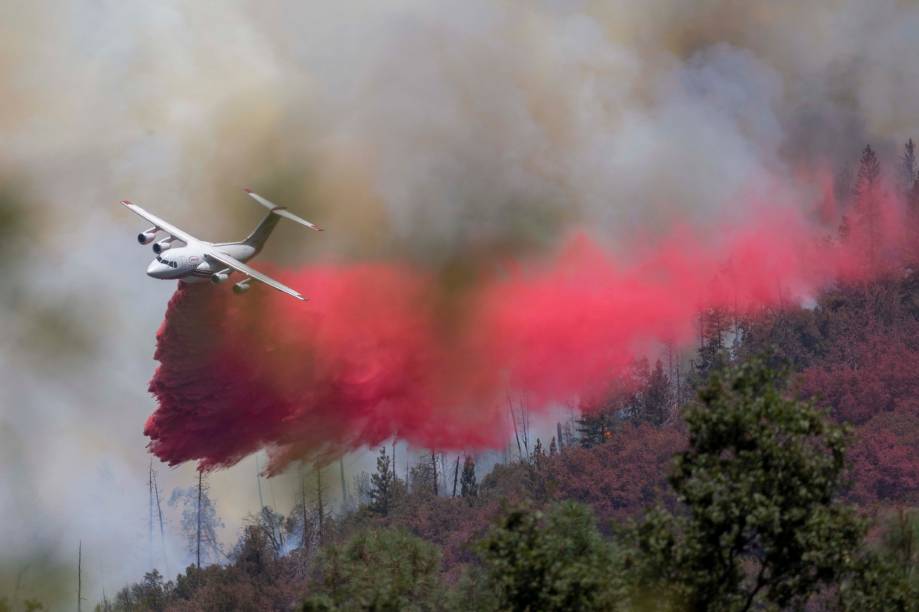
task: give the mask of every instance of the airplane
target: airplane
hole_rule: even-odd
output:
[[[209,280],[216,285],[227,281],[235,271],[247,277],[233,285],[233,292],[239,294],[245,293],[250,287],[250,281],[255,280],[302,301],[307,300],[299,292],[250,267],[245,263],[259,253],[279,220],[283,218],[293,221],[315,231],[324,231],[320,227],[291,213],[284,208],[276,205],[247,188],[245,192],[258,203],[268,208],[269,212],[247,238],[239,242],[212,243],[200,240],[127,200],[120,203],[153,225],[136,237],[141,246],[153,243],[153,250],[156,256],[146,270],[147,275],[158,279],[179,280],[186,283],[195,283]],[[159,232],[167,234],[166,238],[156,241]],[[177,241],[185,246],[176,246]]]

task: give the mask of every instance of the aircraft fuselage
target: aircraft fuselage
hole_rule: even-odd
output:
[[[204,249],[192,244],[186,246],[170,248],[157,255],[147,268],[146,272],[148,276],[159,279],[172,280],[181,280],[187,283],[193,283],[213,280],[214,275],[225,270],[226,266],[218,262],[208,260],[205,256]],[[252,258],[256,253],[256,248],[243,244],[230,244],[222,245],[212,245],[222,252],[240,261],[245,262]]]
[[[307,300],[300,292],[274,279],[245,263],[259,253],[280,219],[284,218],[315,231],[323,231],[320,227],[275,204],[246,188],[248,196],[270,210],[246,239],[236,242],[211,243],[199,239],[128,200],[120,203],[152,225],[137,235],[137,242],[142,245],[153,244],[153,251],[157,256],[148,266],[146,272],[148,276],[159,279],[178,280],[189,283],[207,280],[220,284],[228,280],[233,273],[241,274],[245,277],[233,285],[234,293],[246,293],[254,280],[301,301]],[[157,240],[162,233],[168,236]]]

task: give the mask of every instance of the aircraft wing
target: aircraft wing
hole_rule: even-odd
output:
[[[217,261],[226,266],[246,275],[271,287],[302,301],[307,300],[300,293],[289,287],[263,274],[240,261],[224,253],[213,247],[206,248],[206,256]]]
[[[189,234],[156,216],[130,201],[125,200],[120,202],[126,207],[149,222],[160,230],[187,244],[194,242],[202,242]]]

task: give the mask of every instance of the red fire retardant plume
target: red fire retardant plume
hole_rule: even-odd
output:
[[[272,450],[271,470],[277,470],[294,458],[332,456],[360,445],[375,444],[394,435],[418,443],[432,442],[449,447],[459,439],[477,447],[495,444],[503,433],[492,413],[480,405],[459,406],[456,400],[475,399],[475,385],[452,397],[449,370],[463,365],[449,362],[435,334],[428,304],[431,298],[429,286],[421,276],[392,266],[366,265],[362,266],[309,268],[279,277],[292,285],[306,289],[316,298],[305,304],[273,292],[255,290],[243,298],[211,285],[181,285],[174,295],[158,335],[156,358],[161,364],[149,386],[160,405],[145,427],[153,453],[172,464],[198,459],[204,469],[230,465],[266,445]]]
[[[145,426],[152,452],[171,465],[196,459],[204,470],[230,465],[264,447],[272,457],[268,472],[277,473],[294,459],[325,460],[364,445],[376,445],[394,436],[417,446],[444,450],[495,447],[506,441],[508,394],[524,393],[534,409],[599,393],[637,356],[659,349],[662,341],[685,347],[691,343],[700,308],[722,307],[749,314],[764,306],[798,302],[836,279],[854,279],[877,273],[890,253],[852,234],[847,241],[830,241],[797,215],[770,213],[704,240],[688,230],[633,253],[628,261],[615,257],[585,236],[573,236],[556,255],[540,260],[505,262],[462,296],[459,306],[445,307],[444,301],[457,300],[423,271],[401,264],[314,266],[276,275],[312,298],[305,304],[259,286],[242,298],[211,284],[178,287],[157,337],[156,359],[161,363],[149,386],[159,405]],[[887,250],[898,244],[893,229],[882,237]]]

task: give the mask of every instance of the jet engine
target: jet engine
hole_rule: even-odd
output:
[[[155,243],[152,248],[156,254],[160,254],[165,251],[169,249],[173,246],[173,238],[167,238]]]
[[[246,292],[250,289],[251,285],[249,283],[250,279],[246,279],[235,284],[234,283],[233,289],[234,293],[238,294],[242,294]]]
[[[158,231],[156,227],[153,227],[137,235],[138,242],[142,245],[148,244],[154,240]]]
[[[229,273],[225,271],[223,271],[212,274],[210,278],[212,283],[219,284],[223,283],[229,279]]]

